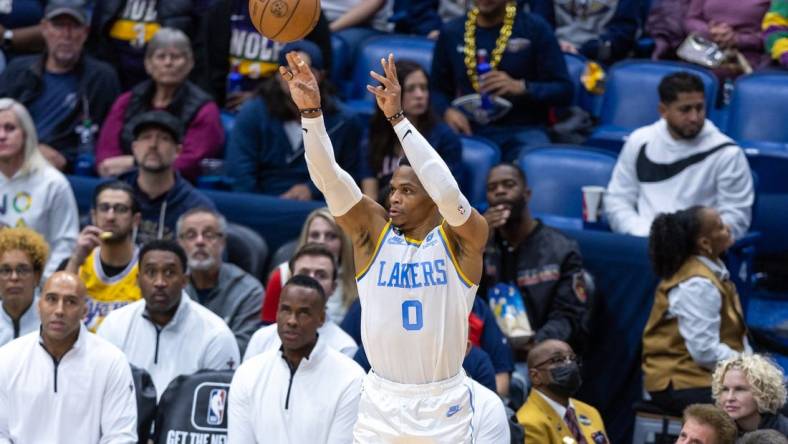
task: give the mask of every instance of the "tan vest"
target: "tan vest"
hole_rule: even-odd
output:
[[[643,355],[642,366],[645,388],[651,392],[665,390],[671,382],[673,389],[681,389],[710,387],[712,372],[694,362],[686,347],[685,342],[679,332],[677,318],[667,318],[669,291],[681,283],[693,277],[702,277],[710,280],[719,291],[722,298],[721,305],[720,341],[735,350],[740,352],[744,350],[743,338],[746,332],[740,301],[734,285],[729,280],[721,282],[709,268],[696,258],[692,257],[684,263],[677,273],[670,278],[662,281],[656,290],[655,299],[643,336]]]

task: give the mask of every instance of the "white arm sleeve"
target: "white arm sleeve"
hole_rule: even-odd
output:
[[[745,235],[751,223],[751,214],[754,197],[752,174],[744,152],[741,148],[727,148],[733,153],[724,153],[725,157],[721,157],[721,161],[718,167],[716,179],[717,195],[717,208],[723,221],[730,227],[734,239],[739,239]]]
[[[407,119],[402,119],[394,128],[408,160],[429,196],[437,206],[440,213],[450,225],[455,227],[463,225],[471,216],[472,209],[466,197],[462,194],[456,181],[445,162],[429,143]]]
[[[670,290],[668,294],[669,307],[668,312],[677,317],[679,333],[684,339],[688,352],[697,364],[708,369],[713,370],[717,362],[740,354],[720,341],[720,322],[721,296],[718,289],[707,279],[699,277],[693,277],[681,283],[676,287]]]
[[[360,201],[362,197],[362,192],[352,177],[337,164],[334,155],[334,151],[324,123],[323,117],[319,116],[315,118],[302,118],[302,128],[306,162],[311,179],[317,188],[323,193],[330,212],[335,216],[342,216]]]

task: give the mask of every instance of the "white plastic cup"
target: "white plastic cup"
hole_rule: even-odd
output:
[[[581,188],[583,196],[583,221],[593,223],[598,222],[601,212],[603,196],[606,190],[605,187],[597,186],[584,186]]]

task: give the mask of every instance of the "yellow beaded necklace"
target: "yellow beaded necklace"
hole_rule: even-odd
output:
[[[479,91],[477,68],[475,31],[476,32],[476,22],[479,11],[478,7],[469,11],[465,25],[464,42],[464,50],[466,71],[474,90]],[[496,46],[492,52],[490,63],[491,68],[495,69],[499,64],[511,34],[517,10],[515,2],[510,2],[506,5],[504,21],[496,41]]]

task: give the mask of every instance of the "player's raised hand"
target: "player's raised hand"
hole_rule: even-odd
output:
[[[310,66],[300,57],[295,50],[286,54],[286,58],[288,63],[288,67],[280,66],[279,72],[283,79],[287,81],[292,98],[299,110],[320,108],[321,101],[318,83],[312,72]]]
[[[375,95],[376,101],[380,109],[386,117],[390,117],[398,113],[402,110],[401,105],[401,87],[398,80],[393,54],[389,54],[388,59],[382,58],[381,61],[385,77],[373,71],[370,71],[370,76],[379,82],[380,86],[375,86],[367,85],[368,91]]]

